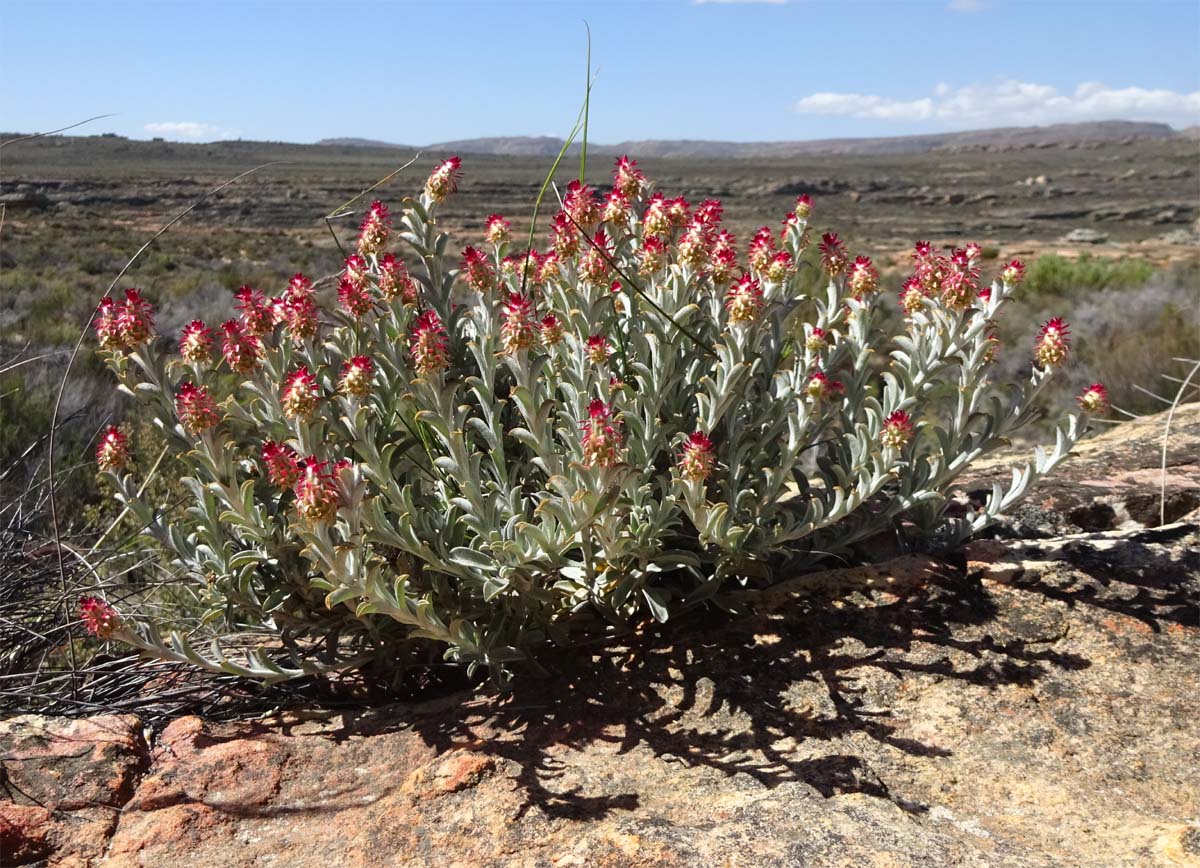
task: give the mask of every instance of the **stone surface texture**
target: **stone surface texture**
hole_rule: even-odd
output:
[[[994,538],[973,541],[956,564],[911,554],[872,568],[839,570],[785,581],[738,620],[640,634],[624,646],[560,661],[555,676],[523,680],[511,694],[463,693],[413,705],[220,724],[185,717],[151,733],[133,716],[102,715],[79,721],[21,717],[0,724],[2,864],[119,868],[201,866],[522,866],[713,866],[1047,868],[1164,868],[1200,865],[1200,531],[1192,503],[1200,494],[1200,404],[1178,411],[1168,455],[1169,522],[1158,522],[1162,418],[1128,424],[1093,441]],[[963,485],[964,498],[1005,468],[997,462]]]

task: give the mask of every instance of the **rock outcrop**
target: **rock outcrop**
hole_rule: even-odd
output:
[[[688,623],[561,663],[558,675],[521,682],[512,694],[468,693],[401,707],[218,724],[187,717],[149,733],[131,716],[100,716],[80,721],[20,717],[0,725],[6,803],[0,805],[0,862],[57,866],[529,866],[806,866],[971,866],[1001,868],[1200,866],[1200,525],[1184,509],[1200,495],[1200,404],[1177,411],[1167,465],[1168,524],[1159,524],[1161,420],[1133,423],[1096,439],[995,538],[973,542],[957,564],[911,555],[875,567],[798,577],[781,584],[748,616],[732,622]],[[1004,469],[998,463],[964,486],[965,497]]]

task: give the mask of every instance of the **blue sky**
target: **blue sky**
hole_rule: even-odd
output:
[[[1200,1],[1063,2],[1059,0],[895,0],[884,2],[785,0],[698,0],[470,2],[306,2],[302,0],[87,2],[0,0],[0,130],[44,131],[99,113],[118,114],[78,130],[191,141],[238,137],[306,142],[333,136],[358,136],[414,145],[482,135],[565,135],[575,118],[585,80],[584,19],[591,25],[595,72],[590,136],[601,143],[644,138],[696,138],[750,141],[893,134],[1113,118],[1160,120],[1179,126],[1200,123]]]

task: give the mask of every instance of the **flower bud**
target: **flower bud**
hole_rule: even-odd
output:
[[[286,445],[272,441],[265,441],[261,450],[261,457],[268,479],[272,485],[282,490],[288,489],[294,486],[300,477],[299,457],[295,451]]]
[[[392,227],[392,221],[387,205],[377,200],[372,202],[360,226],[360,231],[358,241],[358,252],[364,256],[375,256],[379,254],[387,241]]]
[[[586,341],[585,350],[587,357],[592,363],[597,365],[605,363],[612,351],[612,347],[604,336],[598,334],[588,337]]]
[[[197,435],[217,425],[221,417],[212,399],[205,388],[189,382],[183,382],[176,393],[176,412],[181,424],[186,432],[192,435]]]
[[[307,456],[299,462],[298,478],[294,486],[297,511],[301,518],[311,525],[325,524],[333,521],[341,504],[341,496],[333,474],[327,471],[328,462],[319,460],[312,456]]]
[[[213,341],[212,330],[206,326],[202,320],[197,319],[190,322],[182,329],[179,342],[180,354],[184,361],[193,364],[206,364],[211,362]]]
[[[281,405],[284,416],[291,419],[306,419],[312,415],[321,396],[320,387],[315,377],[305,366],[301,366],[287,377],[280,397]]]
[[[748,274],[744,274],[742,278],[730,287],[726,294],[726,307],[729,323],[734,324],[745,324],[753,322],[758,316],[761,310],[763,299],[763,295],[759,282]]]
[[[887,448],[894,449],[899,449],[909,442],[914,432],[914,426],[910,416],[904,411],[896,410],[885,419],[880,436],[881,443]]]
[[[417,317],[410,337],[411,357],[418,375],[427,376],[446,369],[449,363],[446,335],[441,319],[434,310],[428,310]]]
[[[425,185],[425,195],[431,203],[438,204],[444,202],[449,195],[457,190],[457,185],[461,172],[461,159],[457,156],[453,156],[439,164],[431,174]]]
[[[1039,333],[1034,353],[1035,361],[1044,368],[1051,369],[1060,366],[1065,363],[1069,353],[1069,326],[1059,317],[1054,317],[1043,324]]]
[[[599,399],[594,399],[590,402],[588,410],[589,418],[581,424],[584,432],[582,440],[583,466],[595,468],[612,468],[620,461],[621,437],[618,424],[611,417],[612,407]]]
[[[96,450],[96,460],[100,471],[113,472],[122,469],[127,465],[129,458],[129,450],[127,438],[116,426],[109,426],[102,436]]]
[[[548,347],[555,345],[563,340],[565,333],[564,327],[560,320],[552,313],[545,316],[541,321],[541,339],[543,344]]]
[[[485,237],[488,242],[496,246],[506,243],[510,240],[511,223],[500,214],[493,214],[488,217],[486,224]]]
[[[222,346],[223,355],[230,368],[237,373],[246,374],[252,371],[257,364],[262,348],[260,340],[252,334],[248,334],[237,320],[229,319],[222,326],[224,336]]]
[[[87,596],[80,599],[80,617],[88,633],[102,640],[108,640],[122,627],[121,617],[111,605],[99,598]]]
[[[528,297],[518,293],[511,293],[502,309],[502,324],[500,330],[500,339],[504,352],[510,354],[529,349],[536,345],[539,331],[534,304]]]
[[[365,355],[356,355],[342,365],[338,388],[343,395],[361,399],[370,394],[373,375],[373,364],[371,358]]]
[[[1092,414],[1104,414],[1110,406],[1107,388],[1102,383],[1095,383],[1083,390],[1077,400],[1079,405],[1085,412]]]
[[[122,343],[128,348],[136,347],[151,340],[154,335],[153,307],[144,299],[138,289],[130,288],[125,290],[125,301],[116,312],[116,327]]]
[[[685,478],[694,481],[703,481],[711,474],[715,461],[714,447],[710,439],[700,431],[696,431],[688,436],[684,442],[679,461],[680,474]]]

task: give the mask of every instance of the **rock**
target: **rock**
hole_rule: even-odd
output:
[[[1098,244],[1106,242],[1110,238],[1108,234],[1097,230],[1085,228],[1078,228],[1071,231],[1064,236],[1064,241],[1072,243]]]
[[[1035,538],[1118,529],[1133,530],[1177,521],[1200,506],[1200,403],[1179,405],[1171,422],[1165,471],[1162,466],[1165,414],[1121,423],[1100,435],[1084,440],[1076,447],[1074,456],[1060,467],[1022,503],[1005,516],[993,533],[1010,538]],[[976,462],[960,484],[959,498],[980,506],[995,483],[1008,484],[1014,459],[1010,456]]]
[[[328,713],[323,721],[285,713],[256,722],[173,721],[144,746],[136,722],[122,716],[72,722],[25,717],[0,725],[0,746],[12,804],[0,811],[0,841],[51,867],[88,864],[103,868],[379,866],[722,866],[1041,868],[1166,868],[1200,861],[1200,780],[1192,760],[1200,747],[1200,623],[1200,530],[1195,515],[1157,527],[1156,504],[1136,506],[1137,496],[1153,496],[1152,467],[1162,418],[1131,423],[1081,445],[1074,462],[1035,495],[1053,518],[1033,527],[1043,538],[977,540],[953,563],[911,553],[883,564],[785,578],[735,619],[711,614],[640,630],[622,644],[553,655],[551,676],[519,678],[510,694],[484,689],[411,704]],[[1200,404],[1178,408],[1168,458],[1173,492],[1196,489]],[[977,481],[1008,474],[1012,458],[982,467]],[[107,826],[86,811],[94,800],[105,804]],[[1075,522],[1116,526],[1082,533]]]
[[[1196,234],[1186,229],[1174,229],[1161,236],[1160,240],[1164,243],[1174,245],[1195,245],[1198,241]]]

